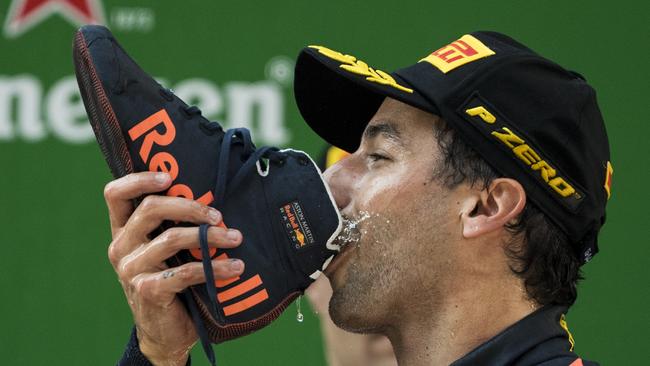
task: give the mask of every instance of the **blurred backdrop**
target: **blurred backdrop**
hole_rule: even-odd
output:
[[[209,118],[221,121],[226,127],[243,126],[251,129],[258,144],[290,146],[318,155],[325,144],[305,126],[296,108],[292,90],[293,63],[300,48],[318,43],[356,56],[385,71],[413,63],[439,47],[473,30],[497,30],[508,34],[564,66],[580,71],[596,87],[612,145],[613,195],[608,208],[608,220],[600,239],[601,253],[585,267],[586,281],[581,285],[578,301],[567,316],[579,354],[606,364],[639,365],[647,363],[650,289],[648,283],[649,225],[647,185],[650,177],[648,112],[648,3],[640,1],[543,1],[529,2],[389,1],[246,1],[0,0],[0,74],[0,290],[0,362],[5,365],[110,365],[120,357],[132,326],[128,307],[105,253],[111,237],[101,189],[111,176],[96,144],[79,97],[71,61],[71,42],[76,26],[90,21],[108,25],[122,44],[141,65],[188,102],[197,104]],[[281,319],[256,334],[215,347],[221,365],[321,365],[325,363],[317,317],[307,311],[305,322],[296,322],[294,304]],[[194,365],[206,365],[199,346],[194,354]]]

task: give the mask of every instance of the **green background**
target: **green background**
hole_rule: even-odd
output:
[[[650,328],[648,270],[649,225],[647,183],[650,178],[648,105],[648,15],[650,8],[644,1],[428,2],[383,1],[363,2],[348,1],[296,2],[147,1],[105,0],[101,2],[107,22],[123,45],[149,72],[172,82],[196,77],[208,79],[220,87],[230,82],[254,82],[265,79],[265,62],[280,54],[294,59],[301,47],[318,43],[354,55],[385,71],[409,64],[466,33],[479,29],[497,30],[510,35],[564,66],[580,71],[597,90],[610,137],[614,170],[613,195],[608,207],[608,221],[600,237],[601,253],[585,267],[586,281],[581,284],[578,301],[567,317],[580,355],[606,364],[646,365]],[[0,363],[8,365],[91,365],[115,364],[127,342],[131,326],[130,312],[105,252],[111,237],[101,190],[111,176],[94,141],[74,144],[57,137],[46,124],[46,138],[31,142],[19,136],[0,140],[0,285]],[[307,310],[305,323],[297,324],[293,305],[277,322],[253,335],[215,347],[221,365],[321,365],[324,359],[317,318]],[[75,27],[56,13],[15,39],[0,37],[0,78],[29,74],[40,81],[45,96],[55,81],[72,74],[71,41]],[[304,126],[294,103],[291,87],[278,84],[283,97],[283,122],[291,131],[290,146],[318,154],[324,144]],[[115,12],[126,12],[144,7],[156,22],[150,29],[118,29],[111,24]],[[199,347],[194,351],[194,365],[207,365]],[[0,19],[5,20],[10,1],[0,1]],[[42,102],[40,119],[49,120]]]

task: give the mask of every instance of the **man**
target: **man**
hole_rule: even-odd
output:
[[[567,71],[506,36],[489,32],[477,32],[441,48],[414,65],[388,75],[351,56],[315,45],[301,54],[296,67],[296,99],[306,122],[327,141],[354,153],[325,173],[342,213],[360,223],[361,239],[342,253],[327,269],[334,290],[329,309],[334,323],[350,331],[387,334],[400,364],[560,364],[583,363],[572,353],[573,343],[562,314],[575,301],[579,267],[597,252],[596,235],[604,220],[604,207],[610,193],[612,171],[606,134],[593,91],[579,74]]]
[[[295,87],[298,105],[307,123],[327,141],[353,153],[324,173],[341,212],[358,232],[325,271],[334,291],[328,308],[335,325],[353,332],[385,334],[390,340],[400,365],[591,365],[573,353],[573,341],[563,316],[574,301],[581,268],[597,251],[597,235],[605,216],[605,205],[610,194],[612,170],[606,133],[593,90],[578,73],[569,72],[502,34],[477,31],[435,51],[416,64],[391,74],[376,70],[354,57],[316,46],[304,50],[297,61]],[[115,234],[110,256],[121,279],[128,280],[125,289],[135,316],[138,343],[133,341],[126,355],[138,354],[156,364],[184,364],[196,335],[173,293],[202,280],[200,272],[191,270],[173,283],[165,280],[160,264],[169,251],[197,246],[195,230],[156,238],[150,244],[144,234],[165,219],[208,223],[207,209],[172,198],[154,198],[131,213],[129,199],[166,188],[167,181],[155,182],[153,173],[139,173],[108,184],[106,193]],[[228,277],[238,273],[243,263],[229,269],[224,262],[215,263],[216,276]],[[241,236],[228,241],[223,230],[213,232],[216,245],[237,245]],[[132,278],[151,272],[142,286]],[[172,247],[160,254],[154,248]],[[135,258],[149,266],[133,264]]]
[[[329,314],[328,308],[332,293],[332,289],[326,276],[321,276],[304,292],[319,320],[323,339],[326,361],[329,366],[393,366],[397,364],[391,344],[387,337],[379,334],[357,334],[345,331],[334,325]],[[319,160],[319,165],[324,172],[342,159],[350,155],[348,152],[334,146],[328,145]]]

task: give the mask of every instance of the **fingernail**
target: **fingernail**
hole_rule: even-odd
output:
[[[236,259],[230,259],[230,263],[229,265],[231,270],[236,271],[238,271],[242,269],[243,264],[240,260]]]
[[[211,224],[217,224],[221,219],[221,215],[217,210],[213,208],[209,208],[208,212],[208,216]]]
[[[240,235],[238,231],[233,229],[228,229],[227,233],[226,234],[227,238],[232,241],[236,241],[239,239],[239,235]]]
[[[155,179],[158,184],[164,184],[168,182],[169,176],[167,173],[158,173],[155,175]]]

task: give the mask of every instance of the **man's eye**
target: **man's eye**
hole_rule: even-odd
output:
[[[380,154],[374,153],[368,155],[369,159],[373,162],[379,161],[382,160],[388,160],[388,157],[385,156]]]

